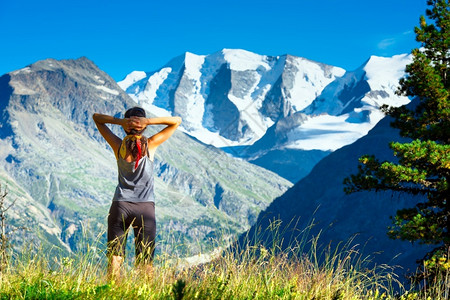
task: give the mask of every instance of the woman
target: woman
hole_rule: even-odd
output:
[[[146,118],[145,110],[137,106],[127,110],[123,119],[95,113],[93,119],[99,131],[111,147],[117,159],[118,171],[118,183],[108,217],[108,273],[111,279],[118,279],[125,252],[127,232],[129,227],[133,227],[135,239],[136,264],[144,267],[147,272],[151,271],[152,262],[154,254],[154,242],[156,234],[156,227],[153,185],[153,165],[154,155],[157,147],[172,135],[181,122],[181,117]],[[148,125],[168,125],[164,129],[147,139],[142,134]],[[118,137],[110,130],[106,124],[116,124],[122,126],[127,135],[123,140]]]

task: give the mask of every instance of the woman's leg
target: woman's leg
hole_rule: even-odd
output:
[[[152,272],[152,264],[154,256],[155,247],[156,227],[155,210],[155,206],[154,202],[144,202],[140,203],[137,203],[136,207],[139,212],[133,225],[135,237],[135,243],[136,265],[148,274],[150,275]]]
[[[121,268],[124,259],[123,256],[115,255],[111,255],[108,260],[108,280],[111,281],[119,282],[121,277]]]
[[[124,261],[126,242],[128,230],[130,223],[128,212],[126,208],[126,203],[118,201],[114,201],[111,206],[108,217],[108,230],[107,234],[108,240],[108,278],[109,280],[120,281],[121,267]]]

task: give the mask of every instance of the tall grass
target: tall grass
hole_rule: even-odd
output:
[[[319,250],[317,237],[293,243],[288,249],[282,249],[278,240],[269,249],[259,243],[243,243],[223,248],[227,249],[209,262],[189,267],[178,258],[163,254],[156,256],[152,274],[146,274],[129,263],[124,265],[123,276],[119,282],[109,282],[107,278],[105,252],[99,235],[97,241],[90,244],[86,241],[81,251],[70,256],[58,254],[58,250],[45,252],[28,247],[13,256],[0,274],[0,299],[400,299],[445,299],[446,283],[439,283],[420,292],[406,291],[396,278],[391,268],[386,266],[368,267],[370,264],[367,258],[363,258],[350,243],[334,248]],[[305,253],[302,249],[311,249]]]

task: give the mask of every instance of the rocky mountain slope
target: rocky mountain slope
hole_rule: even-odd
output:
[[[378,107],[384,103],[396,106],[408,103],[408,98],[395,95],[399,78],[403,77],[405,65],[410,61],[409,55],[400,55],[390,58],[372,57],[355,71],[346,71],[340,68],[289,55],[277,56],[265,56],[242,50],[225,49],[210,55],[198,55],[186,53],[174,59],[157,71],[150,72],[134,71],[118,84],[137,102],[156,114],[171,114],[183,116],[183,129],[205,143],[224,148],[229,153],[270,169],[294,182],[305,176],[318,161],[333,151],[352,142],[365,135],[382,117]],[[286,168],[292,169],[287,175]]]
[[[44,60],[0,77],[0,179],[7,184],[12,198],[18,199],[13,210],[14,223],[32,228],[27,234],[37,237],[41,231],[52,243],[69,250],[76,250],[80,239],[95,239],[98,235],[103,238],[108,210],[117,180],[116,166],[114,155],[97,131],[91,117],[94,111],[119,116],[128,108],[135,104],[106,73],[100,70],[85,57],[75,60]],[[160,234],[158,251],[165,250],[187,254],[197,253],[200,249],[210,247],[209,239],[225,234],[232,236],[247,229],[256,219],[259,212],[290,186],[289,182],[271,172],[239,159],[234,158],[181,132],[176,132],[173,137],[159,148],[156,154],[156,189],[158,230]],[[150,135],[159,128],[149,128],[145,134]],[[121,129],[116,126],[115,130],[118,135],[123,136]]]

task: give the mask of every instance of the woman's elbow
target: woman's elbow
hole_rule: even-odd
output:
[[[101,117],[102,115],[98,113],[95,113],[92,116],[93,121],[94,119],[94,123],[98,124],[103,123]]]

